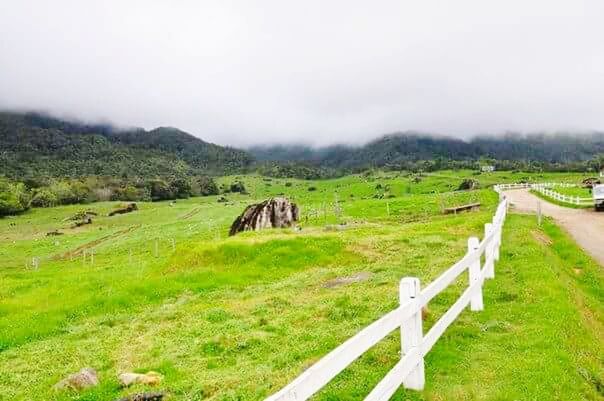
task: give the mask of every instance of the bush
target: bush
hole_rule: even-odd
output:
[[[132,185],[127,185],[123,187],[116,190],[112,197],[113,200],[126,201],[147,201],[151,200],[150,190],[146,188],[138,188]]]
[[[292,185],[292,183],[290,182],[286,182],[285,185],[285,187],[291,187]]]
[[[81,182],[77,181],[70,183],[63,181],[55,182],[48,189],[55,194],[57,199],[57,204],[63,205],[83,203],[91,201],[93,197],[93,194],[87,186]]]
[[[199,195],[204,196],[219,195],[219,190],[215,182],[211,177],[205,176],[200,176],[196,181],[199,187]]]
[[[188,180],[184,178],[175,178],[170,181],[170,188],[172,193],[175,198],[181,199],[188,198],[191,194],[191,186]]]
[[[51,207],[57,205],[58,201],[56,194],[49,189],[45,188],[37,191],[36,192],[32,199],[31,204],[32,207]]]
[[[238,192],[243,194],[247,193],[244,185],[243,182],[239,181],[238,182],[232,183],[230,186],[230,192]]]
[[[171,186],[163,180],[157,179],[151,181],[148,183],[151,197],[152,201],[158,201],[174,199],[174,194],[173,194]]]
[[[317,189],[317,188],[313,186],[309,186],[311,187],[308,187],[308,191],[316,191]]]
[[[30,201],[30,195],[23,183],[12,183],[7,180],[0,178],[0,216],[12,215],[20,213],[28,209]]]

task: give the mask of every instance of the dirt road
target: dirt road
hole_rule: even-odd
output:
[[[521,212],[536,213],[538,203],[541,202],[541,208],[543,215],[549,216],[553,218],[570,233],[577,243],[581,246],[589,253],[604,267],[604,212],[597,213],[592,209],[575,209],[558,206],[542,200],[532,194],[527,190],[522,190],[517,190],[505,191],[508,197],[514,210]]]

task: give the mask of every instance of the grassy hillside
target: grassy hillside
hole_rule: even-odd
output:
[[[174,128],[159,128],[148,132],[139,128],[121,130],[108,125],[90,125],[65,121],[34,113],[23,114],[0,112],[0,162],[3,167],[2,174],[16,179],[37,178],[41,176],[60,177],[80,177],[94,175],[121,177],[141,177],[179,175],[184,173],[203,174],[216,174],[243,171],[252,162],[252,158],[246,152],[205,142],[187,133]]]
[[[497,203],[497,195],[488,188],[470,192],[450,193],[471,172],[444,172],[418,180],[404,175],[379,174],[316,182],[244,176],[222,177],[221,182],[243,181],[250,195],[230,194],[228,203],[218,203],[216,197],[194,198],[175,202],[140,203],[140,212],[103,218],[117,203],[107,202],[90,205],[99,215],[90,226],[70,230],[65,218],[82,209],[81,205],[34,210],[17,217],[0,219],[0,389],[0,400],[111,400],[145,388],[121,390],[115,377],[120,372],[155,370],[166,376],[160,388],[169,392],[174,400],[260,400],[279,389],[320,357],[397,304],[397,284],[402,276],[418,276],[426,285],[465,253],[467,236],[481,234]],[[501,260],[496,269],[496,278],[485,285],[485,311],[476,314],[465,310],[427,357],[427,389],[420,393],[399,391],[396,400],[533,400],[537,399],[596,400],[603,396],[604,370],[604,302],[602,269],[574,245],[565,233],[548,221],[539,229],[529,216],[511,215],[505,228]],[[315,398],[323,400],[360,400],[399,358],[399,335],[395,333],[354,364]],[[248,203],[284,192],[302,206],[302,231],[278,230],[225,237],[229,225]],[[52,387],[60,378],[87,365],[100,371],[102,385],[80,394],[53,392]],[[577,181],[581,176],[538,176],[500,173],[478,177],[484,187],[499,181]],[[432,302],[424,329],[428,329],[466,286],[465,278]],[[443,217],[441,207],[479,200],[483,205],[480,212]],[[348,228],[338,231],[326,230],[326,225],[345,221]],[[60,228],[66,235],[47,238],[44,233]],[[362,281],[347,284],[342,279],[361,275]],[[31,269],[31,257],[39,257],[39,270]]]

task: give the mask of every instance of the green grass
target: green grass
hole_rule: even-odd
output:
[[[587,188],[584,188],[580,186],[575,186],[577,187],[556,187],[555,190],[561,194],[575,197],[586,198],[592,198],[592,194],[591,189]]]
[[[574,209],[585,209],[594,208],[593,204],[581,204],[579,205],[572,203],[561,201],[554,198],[548,196],[539,191],[531,189],[530,192],[536,196],[548,202],[556,205]],[[556,191],[563,193],[558,190],[562,188],[556,188]]]
[[[425,286],[464,254],[468,235],[481,235],[484,223],[491,219],[498,197],[488,186],[498,182],[533,181],[580,181],[579,175],[481,174],[447,171],[425,177],[416,184],[404,173],[383,173],[314,182],[246,176],[221,178],[225,184],[241,178],[251,195],[228,194],[229,204],[218,203],[215,197],[189,199],[184,201],[142,204],[139,212],[110,218],[99,215],[92,225],[71,231],[63,220],[84,206],[37,209],[18,217],[0,220],[0,384],[0,400],[112,400],[145,388],[119,389],[116,377],[120,372],[155,370],[165,375],[161,387],[175,400],[260,400],[285,385],[316,360],[397,305],[397,282],[404,276],[418,276]],[[422,392],[398,391],[396,400],[598,400],[604,395],[602,270],[548,219],[539,230],[532,217],[511,215],[505,228],[501,262],[496,266],[496,278],[485,285],[485,312],[463,312],[436,345],[426,360],[427,388]],[[399,359],[400,341],[395,332],[340,375],[315,398],[323,400],[360,400]],[[302,231],[276,230],[225,237],[230,223],[248,203],[282,193],[294,198],[302,207]],[[101,386],[81,393],[55,392],[51,386],[63,377],[86,366],[94,367],[101,375]],[[431,303],[426,331],[462,291],[468,280],[464,277]],[[443,217],[440,208],[480,200],[481,212]],[[52,258],[90,243],[95,253],[94,264],[79,257]],[[330,288],[324,285],[334,279],[361,273],[370,273],[366,281]],[[464,177],[478,178],[484,190],[452,193]],[[105,215],[116,203],[101,203],[86,206]],[[346,221],[348,228],[343,231],[326,231],[324,225]],[[41,258],[39,271],[24,266],[33,256]],[[45,232],[60,228],[67,234],[57,237],[44,237]],[[334,199],[340,203],[341,213],[335,215]],[[153,256],[156,238],[160,255]],[[389,185],[389,191],[375,189]]]

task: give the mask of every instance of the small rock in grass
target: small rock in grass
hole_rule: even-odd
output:
[[[162,379],[162,375],[154,371],[150,371],[145,374],[133,373],[123,373],[118,376],[118,380],[123,387],[127,387],[134,384],[158,385]]]
[[[349,227],[345,224],[336,224],[332,225],[326,225],[325,227],[325,231],[343,231],[347,229]]]
[[[327,282],[322,286],[325,288],[333,288],[338,287],[349,284],[354,283],[365,281],[371,277],[371,273],[367,272],[361,272],[352,276],[346,277],[341,277],[331,280]]]
[[[71,374],[56,384],[54,387],[57,390],[62,390],[67,389],[79,391],[87,388],[97,386],[99,383],[98,374],[94,369],[90,368],[82,368],[79,372]]]
[[[121,398],[115,401],[161,401],[163,398],[165,394],[161,392],[152,392],[148,393],[140,393],[134,394]]]

